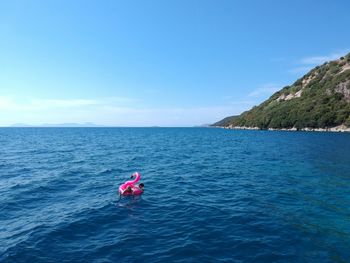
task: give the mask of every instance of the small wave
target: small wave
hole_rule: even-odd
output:
[[[350,148],[350,141],[341,134],[333,135],[345,139],[332,141],[318,134],[306,134],[290,133],[281,135],[262,132],[231,132],[218,129],[88,129],[12,130],[2,138],[3,148],[0,183],[0,235],[1,241],[0,262],[71,262],[86,259],[93,262],[103,261],[118,262],[184,262],[189,260],[207,262],[221,261],[254,262],[303,262],[305,258],[321,262],[341,261],[350,257],[348,248],[350,243],[348,199],[348,179]],[[140,170],[146,188],[142,198],[126,198],[118,202],[117,188],[134,170]]]

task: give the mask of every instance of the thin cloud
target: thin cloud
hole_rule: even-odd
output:
[[[345,49],[339,51],[333,52],[327,55],[323,55],[311,56],[305,57],[297,61],[297,66],[288,70],[288,73],[301,75],[299,74],[305,74],[313,68],[318,65],[321,65],[326,62],[338,59],[346,54],[350,51],[350,49]]]
[[[4,96],[0,96],[0,110],[5,111],[21,110],[25,110],[26,108],[19,104],[10,97]]]
[[[279,90],[280,88],[280,86],[272,83],[268,83],[270,84],[265,84],[249,93],[248,96],[251,97],[257,97],[265,95],[270,95],[275,92]]]
[[[289,70],[288,72],[294,74],[304,74],[311,70],[314,67],[310,66],[299,66],[301,67],[297,67]]]
[[[237,100],[237,96],[230,96],[228,95],[226,96],[221,97],[222,100],[226,102],[223,103],[230,105],[239,105],[254,104],[257,102],[253,100]]]
[[[40,108],[49,108],[54,107],[54,108],[58,107],[58,108],[62,107],[66,107],[70,108],[75,107],[89,106],[94,105],[98,105],[102,103],[102,102],[96,100],[80,99],[45,99],[47,100],[40,99],[42,100],[35,100],[31,102],[31,105],[36,106]]]
[[[350,49],[346,49],[338,52],[332,52],[331,54],[318,56],[312,56],[303,58],[300,60],[300,64],[309,65],[319,65],[329,61],[338,59],[346,54],[350,51]]]
[[[189,126],[207,124],[213,123],[223,118],[223,117],[238,114],[250,108],[253,105],[242,104],[238,105],[215,106],[209,107],[183,107],[146,108],[142,107],[138,108],[126,107],[119,107],[107,106],[99,109],[90,115],[92,119],[99,119],[103,124],[108,125],[133,126],[151,126],[155,125],[160,126]],[[124,117],[128,115],[128,119]]]
[[[162,126],[189,126],[213,123],[227,116],[238,114],[252,107],[255,102],[244,101],[240,102],[236,101],[220,106],[198,107],[165,107],[159,108],[147,107],[143,107],[142,104],[118,103],[118,101],[130,101],[133,99],[103,98],[94,100],[84,99],[36,99],[24,101],[14,100],[13,98],[0,96],[0,126],[7,126],[16,123],[25,123],[31,125],[66,123],[84,123],[89,122],[101,125],[118,126],[151,126],[155,125]]]
[[[135,101],[134,99],[121,97],[102,98],[97,100],[87,99],[38,99],[36,98],[23,101],[19,101],[7,96],[0,96],[0,110],[7,111],[29,111],[46,110],[62,108],[84,108],[97,106],[114,105],[121,105]]]

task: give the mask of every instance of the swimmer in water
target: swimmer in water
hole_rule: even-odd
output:
[[[142,183],[141,182],[138,186],[138,187],[143,193],[144,189],[144,184]]]
[[[129,185],[124,191],[119,194],[119,200],[117,201],[120,201],[123,195],[129,195],[133,197],[141,195],[144,191],[144,185],[143,183],[139,183],[141,184],[135,186],[131,186]]]
[[[122,194],[129,194],[127,193],[133,194],[133,190],[131,186],[128,186],[123,192]]]

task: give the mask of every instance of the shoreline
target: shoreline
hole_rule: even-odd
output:
[[[297,131],[316,132],[350,132],[350,127],[344,126],[346,125],[341,125],[333,127],[327,128],[313,128],[307,127],[299,129],[295,128],[296,127],[290,128],[280,128],[282,129],[272,128],[264,129],[257,127],[238,126],[234,126],[230,125],[231,126],[215,126],[217,127],[226,129],[241,130],[257,130],[276,131]]]

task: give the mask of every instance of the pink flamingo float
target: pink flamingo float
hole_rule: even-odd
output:
[[[130,180],[119,186],[119,193],[121,196],[140,195],[143,193],[143,189],[140,189],[140,187],[136,185],[135,184],[139,181],[141,177],[140,173],[136,172],[134,173],[133,173],[131,177],[133,179],[134,177],[134,180]],[[127,191],[128,187],[132,188],[131,189],[131,191]]]

